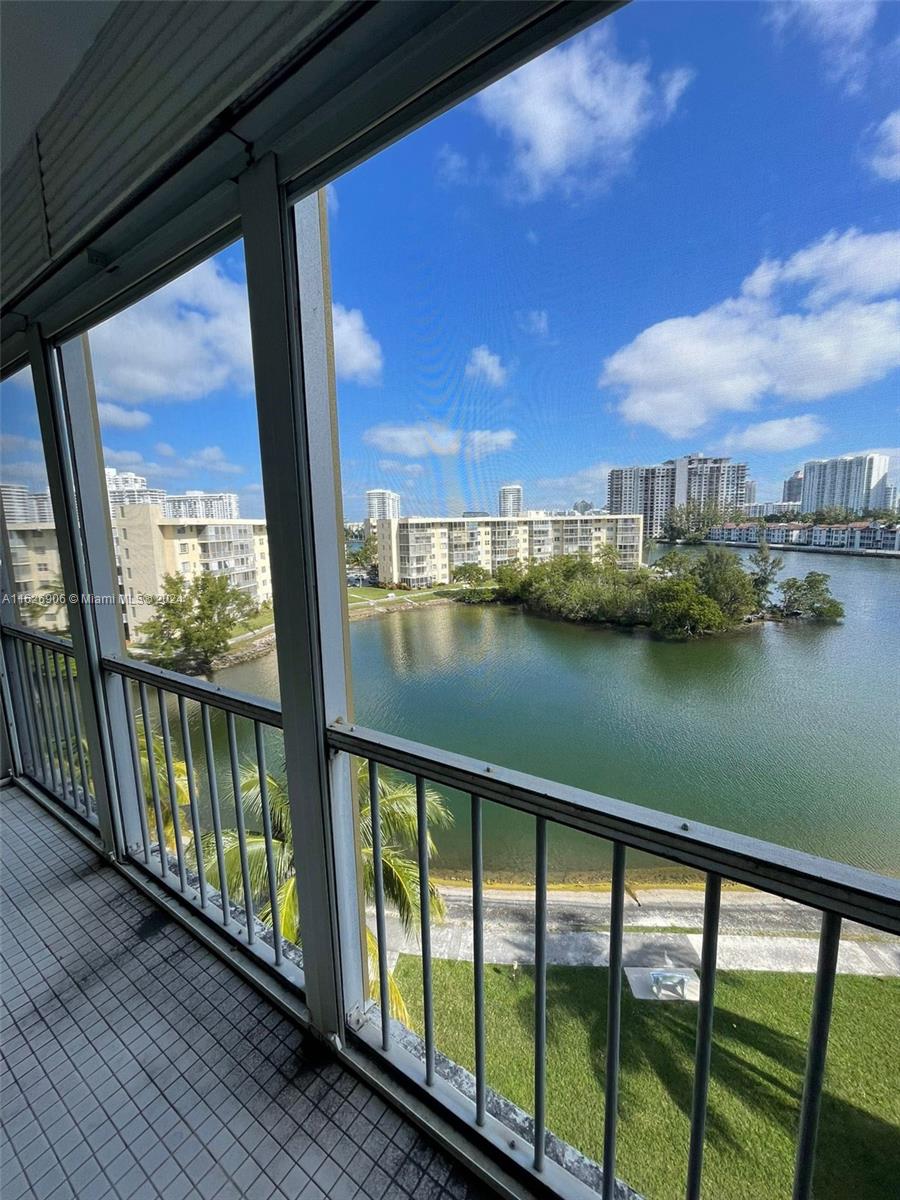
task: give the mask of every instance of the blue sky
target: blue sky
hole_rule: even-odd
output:
[[[780,481],[806,458],[900,445],[900,6],[893,4],[636,3],[548,54],[337,180],[329,192],[335,336],[346,516],[360,518],[367,486],[400,490],[405,513],[495,509],[497,486],[521,481],[530,506],[567,505],[581,496],[602,502],[609,466],[656,461],[698,449],[748,461],[761,499],[780,498]],[[140,473],[171,491],[192,487],[238,491],[247,516],[262,509],[241,249],[238,245],[93,332],[92,339],[108,462]],[[4,478],[13,478],[27,458],[22,447],[4,455]],[[7,417],[4,432],[27,433]]]

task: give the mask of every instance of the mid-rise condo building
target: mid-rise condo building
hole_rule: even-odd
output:
[[[885,508],[887,499],[889,459],[885,454],[871,453],[808,461],[804,466],[801,499],[801,511],[811,513],[828,508],[839,508],[854,512]]]
[[[245,592],[258,604],[270,601],[272,594],[266,523],[260,520],[183,521],[165,516],[160,505],[118,505],[113,511],[113,534],[128,629],[132,636],[154,613],[154,597],[163,592],[165,575],[182,575],[191,579],[205,572],[225,576],[231,585]]]
[[[187,520],[237,520],[240,516],[238,495],[230,492],[208,492],[193,490],[180,495],[167,495],[163,504],[165,517]]]
[[[542,561],[562,555],[585,554],[595,559],[606,546],[615,547],[620,565],[629,569],[642,564],[643,518],[639,515],[570,514],[563,516],[529,514],[515,518],[410,517],[377,522],[379,580],[418,589],[451,582],[454,568],[472,562],[492,574],[504,563]]]
[[[156,504],[163,504],[166,498],[166,492],[162,489],[148,487],[146,478],[129,471],[121,472],[112,467],[105,468],[106,485],[111,507],[115,505]]]
[[[724,510],[741,507],[746,503],[747,465],[743,463],[732,463],[728,457],[710,457],[697,454],[668,460],[658,465],[615,468],[608,473],[608,507],[610,514],[642,513],[647,537],[657,537],[662,531],[665,519],[672,508],[689,503],[701,504],[714,503]]]
[[[53,515],[49,489],[33,492],[21,485],[0,485],[0,495],[5,516],[8,523],[23,523],[32,522],[53,524]]]

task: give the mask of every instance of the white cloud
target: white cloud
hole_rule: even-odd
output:
[[[446,186],[460,185],[469,182],[470,176],[468,157],[445,143],[438,151],[436,155],[436,175],[438,182]]]
[[[891,113],[876,127],[872,140],[872,148],[867,160],[870,169],[880,178],[890,181],[900,181],[900,108]]]
[[[462,443],[462,434],[439,423],[422,421],[410,424],[381,424],[368,429],[363,433],[363,441],[387,454],[399,455],[404,457],[415,458],[431,455],[446,456],[459,453]]]
[[[549,497],[549,502],[555,504],[569,504],[580,498],[605,502],[606,497],[609,472],[615,464],[604,462],[598,462],[563,476],[538,478],[534,486]]]
[[[889,295],[900,289],[900,230],[868,235],[852,228],[841,235],[834,231],[796,253],[784,262],[765,259],[742,284],[742,294],[761,299],[770,297],[779,285],[790,284],[809,285],[809,290],[801,302],[805,307],[818,308],[838,298],[849,297],[866,300]]]
[[[170,459],[163,464],[146,460],[140,451],[131,449],[115,450],[108,447],[103,447],[103,456],[106,465],[135,471],[151,479],[192,479],[199,472],[209,472],[213,474],[230,475],[244,474],[245,469],[243,465],[229,461],[220,446],[206,446],[179,456],[167,443],[159,443],[156,448],[159,453],[161,446],[166,448],[164,453]]]
[[[653,77],[649,60],[629,60],[619,55],[610,26],[603,24],[546,53],[485,90],[476,100],[478,110],[497,132],[512,141],[512,190],[519,200],[535,201],[556,187],[569,196],[604,187],[631,162],[638,143],[651,127],[670,119],[693,75],[686,67]]]
[[[476,347],[471,352],[465,370],[466,378],[482,379],[491,386],[497,388],[504,386],[508,377],[508,367],[504,366],[499,356],[491,351],[485,343]]]
[[[467,455],[473,459],[478,460],[491,454],[511,448],[517,438],[517,434],[513,430],[507,429],[499,430],[474,430],[467,433],[465,442]]]
[[[517,438],[516,432],[508,429],[463,431],[451,428],[439,422],[420,421],[408,424],[383,424],[372,427],[364,432],[363,441],[387,454],[408,458],[418,458],[434,455],[442,457],[456,455],[464,451],[468,457],[479,459],[493,453],[510,448]],[[382,460],[379,466],[387,470],[386,461]]]
[[[366,385],[378,384],[381,378],[383,363],[381,346],[368,330],[363,314],[359,309],[348,309],[336,302],[332,308],[335,361],[335,369],[338,378]]]
[[[397,460],[383,459],[377,463],[379,471],[394,475],[403,475],[410,478],[414,478],[419,477],[424,474],[425,470],[424,466],[419,463],[404,463]]]
[[[537,245],[539,242],[539,237],[535,230],[531,229],[527,229],[525,236],[527,242],[532,245]]]
[[[142,410],[125,408],[119,405],[105,401],[98,401],[97,407],[99,416],[102,424],[108,427],[127,429],[136,429],[145,428],[151,421],[150,415]]]
[[[546,310],[532,310],[519,315],[519,324],[524,331],[537,337],[546,338],[549,334],[549,318]]]
[[[872,34],[878,7],[877,0],[853,0],[849,3],[839,0],[788,0],[771,5],[767,10],[767,18],[779,35],[799,31],[818,45],[827,77],[841,86],[848,96],[862,92],[870,69],[873,51]]]
[[[45,490],[48,485],[47,473],[43,461],[25,461],[11,462],[4,459],[3,466],[3,483],[17,483],[27,486],[32,490]]]
[[[227,460],[220,446],[208,446],[193,452],[180,460],[180,466],[190,470],[205,470],[219,474],[240,474],[244,472],[244,466]]]
[[[157,442],[154,447],[156,453],[162,456],[167,457],[175,456],[176,452],[174,448],[168,442]]]
[[[31,438],[17,434],[5,433],[0,436],[0,450],[5,453],[23,451],[43,452],[43,445],[40,439]]]
[[[108,447],[103,447],[103,456],[105,465],[120,468],[132,468],[141,466],[146,467],[155,464],[147,464],[139,451],[133,450],[115,450]]]
[[[196,267],[138,303],[97,326],[90,335],[98,397],[121,404],[135,404],[139,402],[194,399],[228,386],[248,392],[252,390],[252,361],[246,285],[228,277],[212,259]]]
[[[832,233],[782,262],[767,259],[744,281],[740,297],[726,300],[696,315],[677,317],[653,325],[605,360],[599,384],[622,392],[619,410],[627,421],[648,424],[677,439],[693,434],[719,412],[751,411],[765,395],[806,401],[822,399],[876,381],[900,364],[900,299],[876,299],[900,290],[900,233],[865,235],[852,229],[843,235]],[[791,290],[800,285],[804,293],[792,304]]]
[[[811,413],[793,417],[774,419],[753,424],[726,437],[723,443],[725,450],[776,452],[796,449],[819,441],[828,431],[824,423]]]

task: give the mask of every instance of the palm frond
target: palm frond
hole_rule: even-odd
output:
[[[380,1002],[380,971],[378,955],[378,945],[376,935],[367,927],[366,932],[370,998],[376,1002]],[[408,1026],[410,1022],[410,1016],[400,988],[392,971],[388,971],[387,978],[390,1016]]]

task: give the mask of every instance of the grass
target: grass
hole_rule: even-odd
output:
[[[241,634],[255,631],[273,624],[274,620],[273,609],[262,609],[257,613],[249,617],[235,626],[232,634],[232,638]]]
[[[780,1200],[790,1194],[795,1140],[813,987],[812,975],[721,971],[717,981],[715,1026],[704,1167],[704,1195],[719,1200]],[[900,1172],[900,1057],[896,1053],[900,1023],[900,980],[844,976],[838,977],[819,1136],[815,1200],[884,1200],[895,1191]],[[635,1001],[626,983],[623,988],[617,1174],[650,1200],[681,1200],[684,1194],[693,1071],[696,1004]],[[548,1128],[596,1160],[602,1158],[603,1084],[608,971],[589,967],[548,968]],[[487,1084],[528,1111],[533,1111],[533,981],[530,970],[491,965],[486,970]],[[471,1070],[474,1064],[472,963],[434,960],[435,1030],[437,1048]],[[422,1032],[421,963],[415,956],[401,956],[396,973],[416,1029]]]
[[[386,599],[389,589],[386,589],[361,585],[348,587],[348,597],[350,601],[377,600],[382,600]]]

